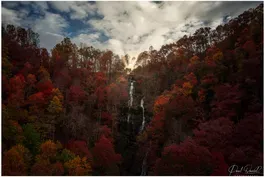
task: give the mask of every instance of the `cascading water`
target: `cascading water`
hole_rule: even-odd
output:
[[[129,124],[130,118],[130,112],[127,117],[127,121]]]
[[[147,176],[148,174],[147,175],[148,169],[147,159],[152,147],[152,143],[153,142],[149,141],[149,147],[146,153],[145,152],[145,156],[143,160],[142,167],[141,175],[139,176]]]
[[[133,101],[133,95],[134,85],[134,81],[131,81],[130,86],[130,93],[129,91],[130,97],[130,105],[128,106],[132,107]]]
[[[145,156],[143,160],[141,174],[140,176],[146,176],[147,174],[147,159],[149,151],[145,154]]]
[[[129,112],[133,104],[133,95],[134,85],[134,81],[131,81],[130,83],[130,87],[129,92],[130,98],[128,104],[129,110]],[[128,113],[127,120],[128,124],[129,123],[131,115],[129,114],[131,113]]]
[[[143,131],[145,125],[145,121],[144,110],[144,96],[141,100],[141,101],[140,105],[143,111],[143,115],[141,128],[140,131]]]

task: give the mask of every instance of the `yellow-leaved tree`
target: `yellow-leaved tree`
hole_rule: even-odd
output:
[[[92,169],[90,163],[88,162],[86,157],[83,157],[82,159],[78,156],[76,157],[75,158],[64,163],[64,166],[68,172],[68,175],[73,176],[77,176],[92,175]]]
[[[56,96],[54,96],[50,102],[50,105],[49,103],[48,109],[49,113],[54,114],[58,114],[62,112],[63,111],[63,107],[61,102],[59,98]]]
[[[4,152],[2,168],[3,170],[3,175],[10,175],[14,176],[21,175],[26,176],[29,165],[31,158],[31,154],[30,156],[29,150],[22,145],[18,144],[19,145],[14,146],[9,150],[5,152]]]

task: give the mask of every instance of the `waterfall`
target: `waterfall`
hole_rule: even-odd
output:
[[[151,150],[152,146],[152,143],[153,142],[149,141],[149,147],[147,151],[143,160],[142,167],[141,175],[139,176],[147,176],[148,165],[147,162],[148,155]]]
[[[130,85],[130,89],[129,93],[130,97],[129,107],[132,107],[133,101],[133,93],[134,85],[134,81],[131,81]]]
[[[129,112],[133,104],[133,97],[134,85],[134,81],[130,81],[130,86],[129,93],[130,97],[128,102]],[[129,123],[131,115],[129,114],[131,113],[128,113],[127,120],[128,124]]]
[[[143,158],[142,169],[140,177],[141,176],[146,176],[147,174],[147,158],[149,151],[145,154],[144,160]]]
[[[128,124],[130,120],[130,116],[131,116],[129,112],[127,118],[127,122]]]
[[[144,110],[144,96],[141,100],[140,106],[141,106],[143,113],[142,123],[140,131],[143,131],[145,125],[145,121]]]

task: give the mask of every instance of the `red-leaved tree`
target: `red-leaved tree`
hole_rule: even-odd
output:
[[[206,148],[199,145],[189,138],[187,138],[184,142],[179,145],[173,144],[164,148],[161,158],[157,160],[155,168],[155,174],[158,175],[210,175],[212,172],[214,167],[213,165],[212,156],[211,154]]]

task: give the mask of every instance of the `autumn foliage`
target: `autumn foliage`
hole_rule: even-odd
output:
[[[160,61],[153,60],[147,67],[156,67],[157,73],[147,72],[142,68],[134,72],[151,76],[143,81],[152,84],[152,78],[156,78],[157,95],[153,102],[153,116],[145,131],[137,137],[137,141],[141,146],[139,153],[146,152],[148,159],[148,174],[154,175],[228,175],[228,167],[235,164],[243,166],[249,164],[262,165],[262,157],[263,151],[261,147],[262,142],[263,116],[262,106],[261,75],[262,67],[258,67],[258,63],[263,61],[262,52],[263,43],[260,31],[253,32],[253,28],[263,30],[259,27],[258,14],[262,15],[258,9],[263,9],[262,5],[257,8],[245,12],[237,18],[230,21],[226,24],[220,25],[215,29],[205,28],[200,28],[191,36],[185,36],[173,44],[163,46],[159,51],[154,50],[149,53],[161,53]],[[181,49],[181,52],[177,52],[176,48]],[[169,81],[171,85],[165,86]],[[206,36],[212,36],[211,40]],[[257,35],[261,38],[253,37]]]
[[[66,37],[50,51],[39,47],[39,35],[31,30],[12,25],[5,25],[2,29],[2,166],[3,175],[21,176],[32,175],[44,176],[61,175],[79,176],[96,175],[122,175],[127,176],[150,175],[227,175],[229,167],[234,164],[241,166],[249,164],[255,166],[263,166],[263,85],[263,3],[257,7],[249,10],[213,29],[206,27],[197,29],[194,34],[186,35],[170,44],[165,44],[159,49],[155,49],[151,46],[148,51],[143,51],[137,58],[121,57],[109,50],[100,50],[85,44],[77,45]],[[133,106],[127,106],[130,98],[131,81],[134,81],[133,96]],[[138,65],[132,71],[124,66],[132,59]]]
[[[91,175],[92,171],[91,165],[88,163],[86,157],[80,158],[78,155],[77,157],[65,163],[64,165],[67,170],[69,175],[72,176],[84,176]]]
[[[95,166],[98,166],[107,167],[111,165],[120,163],[121,161],[121,157],[120,155],[115,153],[113,145],[109,139],[108,139],[103,135],[102,135],[97,143],[96,143],[94,148],[93,149],[94,158]]]
[[[29,168],[30,159],[31,157],[28,149],[27,149],[22,145],[19,144],[11,148],[11,149],[4,153],[3,160],[3,175],[10,175],[14,176],[19,175],[27,175],[27,171]]]
[[[179,145],[171,145],[167,147],[164,148],[161,159],[158,159],[156,163],[156,175],[172,175],[177,174],[184,175],[203,175],[201,174],[210,175],[212,172],[213,167],[212,162],[213,164],[211,153],[205,148],[198,145],[193,141],[189,139],[188,139]]]

